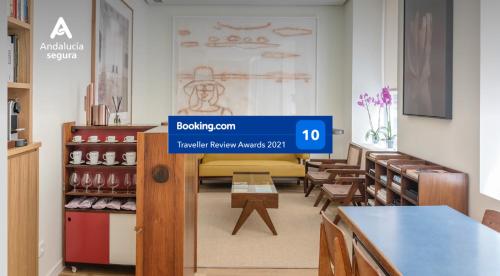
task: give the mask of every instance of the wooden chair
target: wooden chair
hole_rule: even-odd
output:
[[[352,270],[346,243],[342,230],[340,230],[322,211],[322,222],[320,228],[320,245],[319,268],[318,276],[352,276]]]
[[[493,210],[486,210],[483,217],[482,222],[483,225],[487,226],[492,229],[498,232],[500,232],[500,212]]]
[[[320,186],[325,183],[332,183],[334,176],[330,175],[331,174],[325,170],[330,169],[360,169],[361,165],[362,153],[363,151],[361,147],[353,143],[349,144],[348,154],[346,159],[312,159],[306,162],[306,175],[304,183],[305,197],[308,197],[312,191],[316,186]],[[309,171],[309,167],[315,167],[320,171]]]
[[[352,170],[347,169],[343,170],[332,170],[335,171],[342,171],[341,174],[352,175],[348,176],[336,177],[334,184],[324,184],[314,206],[318,206],[323,197],[326,197],[326,201],[320,211],[325,211],[328,206],[333,202],[342,205],[349,205],[351,204],[361,206],[364,201],[365,203],[365,193],[364,188],[365,176],[364,178],[365,170]],[[338,215],[335,220],[336,224],[339,220]]]
[[[353,275],[358,276],[380,276],[384,275],[383,272],[372,263],[371,263],[366,255],[362,250],[358,244],[355,241],[353,244],[353,252],[352,265]]]

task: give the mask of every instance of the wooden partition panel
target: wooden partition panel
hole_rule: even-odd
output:
[[[33,144],[25,148],[12,150],[9,154],[8,161],[8,269],[8,276],[25,276],[38,275],[38,186],[39,148],[40,144]]]
[[[196,159],[194,155],[172,154],[167,153],[168,140],[166,127],[159,127],[138,135],[137,213],[137,250],[136,275],[152,276],[157,275],[194,275],[196,268],[196,242],[197,176]]]

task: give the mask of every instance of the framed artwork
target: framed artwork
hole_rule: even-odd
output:
[[[404,80],[403,95],[403,115],[410,115],[452,119],[452,79],[453,57],[453,0],[404,0],[404,67],[403,76]]]
[[[175,16],[174,20],[173,45],[173,98],[172,102],[173,114],[194,115],[315,115],[317,106],[316,87],[317,41],[317,17],[251,17]]]
[[[133,10],[124,0],[93,0],[92,61],[92,80],[96,94],[96,104],[104,104],[108,106],[111,112],[110,121],[114,121],[115,115],[119,115],[121,122],[125,124],[132,122],[132,64],[133,42]]]

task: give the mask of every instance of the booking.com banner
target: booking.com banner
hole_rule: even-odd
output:
[[[168,153],[300,153],[332,153],[332,136],[333,120],[331,116],[169,116],[168,124],[169,138]]]

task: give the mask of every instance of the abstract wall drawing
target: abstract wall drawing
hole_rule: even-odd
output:
[[[405,13],[404,26],[404,67],[403,114],[408,115],[424,116],[451,119],[452,115],[452,100],[453,24],[453,0],[406,0],[404,9]]]
[[[273,29],[273,32],[278,35],[286,37],[293,36],[302,36],[311,35],[313,31],[310,29],[301,28],[293,27],[283,27],[285,28],[281,28]]]
[[[174,46],[173,82],[174,90],[173,107],[174,113],[186,115],[316,115],[316,65],[317,61],[316,18],[306,17],[229,17],[181,16],[174,18],[175,31],[173,40]]]
[[[234,26],[227,23],[217,22],[216,26],[213,28],[219,29],[226,28],[238,31],[247,30],[255,30],[268,28],[273,24],[269,22],[267,23],[262,25],[246,26]]]

